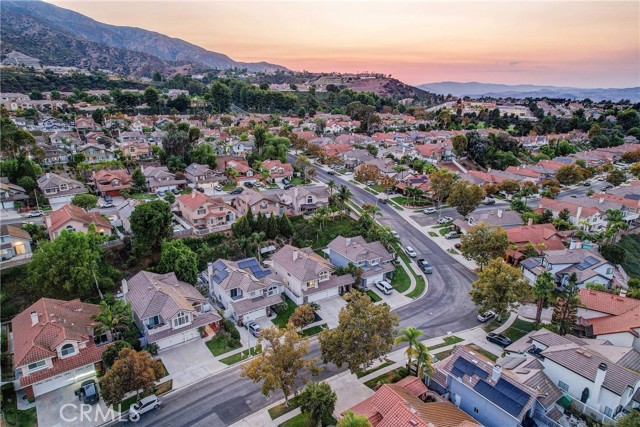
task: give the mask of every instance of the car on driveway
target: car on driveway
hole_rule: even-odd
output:
[[[44,215],[44,212],[41,210],[36,210],[29,212],[27,215],[28,218],[39,217]]]
[[[216,191],[220,191],[224,188],[222,186],[215,184],[217,185],[214,185],[213,189]]]
[[[417,252],[410,246],[406,246],[405,249],[406,254],[410,257],[414,258],[417,257]]]
[[[289,189],[294,187],[294,185],[292,184],[286,184],[284,187],[285,190]]]
[[[430,274],[433,272],[432,269],[431,265],[424,259],[420,258],[422,259],[418,259],[417,262],[419,266],[425,274]]]
[[[111,202],[106,202],[104,203],[99,205],[98,207],[101,208],[113,208],[115,205]]]
[[[245,182],[243,185],[248,188],[253,188],[254,186],[254,184],[250,182]]]
[[[486,337],[487,341],[491,342],[498,345],[502,347],[506,347],[510,345],[511,345],[512,341],[509,338],[502,335],[491,332],[489,333],[488,333]]]
[[[450,217],[441,217],[443,218],[439,218],[437,221],[438,224],[446,224],[453,221],[454,220]]]
[[[451,231],[445,234],[445,236],[446,239],[455,239],[460,237],[460,233],[459,233],[455,231]]]
[[[432,214],[436,213],[436,208],[432,207],[428,208],[427,208],[422,211],[426,214]]]
[[[135,404],[130,407],[130,411],[129,418],[132,421],[138,421],[141,415],[159,407],[161,403],[156,395],[151,395],[141,399]]]
[[[252,320],[247,323],[246,326],[249,331],[254,337],[258,337],[261,335],[262,331],[260,327],[256,322]]]
[[[484,323],[492,319],[496,316],[494,312],[492,311],[486,311],[486,312],[479,314],[478,313],[477,320]]]
[[[240,194],[245,190],[241,187],[237,187],[230,191],[230,194],[235,195]]]
[[[385,281],[378,281],[375,286],[382,292],[386,295],[390,295],[393,290],[393,288],[389,282]]]
[[[113,200],[111,195],[107,194],[105,194],[103,198],[104,198],[105,202],[112,202]]]
[[[92,379],[84,381],[81,385],[80,388],[76,389],[74,393],[84,404],[93,404],[98,402],[100,398],[99,397],[98,386],[95,380]]]

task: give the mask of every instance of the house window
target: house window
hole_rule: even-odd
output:
[[[474,413],[478,414],[479,412],[478,408],[476,407],[474,407]]]
[[[267,204],[266,202],[262,202],[260,205],[260,209],[263,209],[261,210],[267,209]]]
[[[613,273],[613,268],[607,268],[606,273],[607,274],[609,275]]]
[[[42,360],[28,365],[28,369],[29,371],[33,371],[41,369],[46,366],[46,361]]]
[[[308,196],[307,199],[307,204],[312,204],[313,202],[313,198],[312,196]]]
[[[188,313],[181,313],[179,316],[174,319],[174,327],[179,327],[188,323],[190,318]]]
[[[199,208],[197,212],[199,216],[200,215],[204,214],[206,213],[206,209],[204,208]]]
[[[108,337],[106,333],[96,336],[94,336],[94,343],[95,345],[99,345],[104,344],[108,342]]]
[[[60,187],[60,191],[64,191],[68,190],[68,185],[66,184],[61,184]]]
[[[569,389],[569,385],[563,382],[564,381],[559,381],[558,383],[558,387],[564,391],[568,393]]]
[[[327,271],[322,271],[319,276],[320,281],[328,280],[329,278],[330,273]]]
[[[242,292],[240,289],[236,288],[232,289],[231,288],[230,294],[231,298],[238,298],[242,297]]]
[[[612,417],[613,415],[613,411],[611,407],[605,406],[604,410],[604,414],[609,417]]]
[[[71,344],[65,344],[61,349],[61,354],[62,356],[66,356],[71,355],[75,353],[75,347]]]
[[[159,316],[154,316],[147,319],[146,323],[149,328],[152,328],[159,324],[160,324],[160,320]]]
[[[70,232],[74,232],[76,231],[74,227],[70,225],[69,225],[65,227],[66,230]]]
[[[47,188],[49,189],[45,189],[45,193],[47,194],[56,193],[57,191],[57,189],[55,188]]]
[[[314,287],[315,283],[315,281],[308,281],[307,284],[308,289],[310,287]]]
[[[271,286],[267,291],[267,295],[269,296],[276,295],[278,292],[278,287],[276,286]]]

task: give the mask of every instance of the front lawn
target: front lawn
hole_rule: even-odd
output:
[[[498,358],[498,356],[489,351],[482,348],[474,344],[469,344],[468,347],[474,351],[486,357],[490,360],[494,362],[496,362]]]
[[[416,279],[416,286],[414,290],[408,294],[406,295],[411,298],[416,298],[420,296],[424,293],[426,285],[425,279],[420,275],[415,275],[414,273],[414,275]]]
[[[156,199],[159,197],[155,194],[143,193],[134,193],[127,196],[132,199],[143,200],[151,200]]]
[[[295,186],[304,184],[302,178],[298,177],[294,177],[290,182],[290,184]]]
[[[298,397],[294,396],[289,399],[289,407],[283,402],[267,410],[271,418],[274,419],[278,418],[287,413],[295,409],[299,406]]]
[[[239,341],[232,338],[227,334],[222,333],[218,333],[210,340],[206,342],[206,345],[213,355],[214,356],[218,356],[233,350],[241,347],[241,343]]]
[[[405,269],[399,266],[395,270],[393,279],[391,280],[391,284],[396,291],[400,293],[406,292],[410,287],[411,283],[410,278],[407,273]]]
[[[14,388],[13,383],[9,383],[2,386],[1,390],[2,396],[1,406],[3,418],[7,425],[23,427],[37,427],[37,415],[35,407],[24,411],[17,409],[17,397]]]
[[[405,367],[401,367],[394,370],[390,371],[370,380],[366,381],[364,384],[371,389],[374,389],[378,383],[383,384],[392,384],[397,382],[404,378],[408,375],[408,371]]]
[[[382,298],[372,290],[371,291],[370,289],[366,291],[367,295],[371,298],[372,302],[378,302],[382,300]]]
[[[279,427],[306,427],[309,425],[308,414],[304,413],[301,413],[281,424]],[[334,426],[337,424],[337,420],[333,416],[329,423],[325,424],[324,422],[322,425],[323,427],[330,426]]]
[[[434,350],[451,345],[464,341],[462,338],[455,336],[451,335],[453,336],[447,336],[443,338],[443,343],[428,347],[430,351]]]
[[[443,351],[439,353],[434,354],[434,355],[438,360],[442,360],[449,356],[454,352],[456,347],[454,345],[454,347],[448,350]]]
[[[219,361],[227,365],[232,365],[241,361],[245,360],[249,358],[257,355],[261,353],[262,348],[259,344],[258,346],[250,348],[249,350],[242,351],[228,357],[222,359]]]
[[[304,337],[307,337],[319,334],[321,332],[325,329],[327,328],[327,324],[320,324],[322,325],[317,325],[303,330],[301,334],[303,338]]]
[[[431,205],[431,202],[427,200],[421,199],[417,199],[409,198],[402,196],[396,196],[398,197],[393,197],[392,200],[402,206],[423,207],[430,205]]]
[[[395,362],[388,359],[385,359],[384,363],[376,367],[361,372],[357,372],[357,378],[361,378],[377,371],[382,369],[395,363]]]
[[[285,296],[285,301],[287,304],[287,310],[278,313],[276,317],[271,321],[280,328],[286,328],[289,319],[297,307],[295,303],[292,300]]]
[[[514,342],[521,338],[528,333],[535,330],[535,324],[532,322],[528,322],[518,318],[507,330],[501,334],[509,338]]]

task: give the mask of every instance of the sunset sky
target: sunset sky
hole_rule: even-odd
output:
[[[139,1],[49,0],[53,4],[74,10],[104,23],[139,27],[176,37],[242,61],[269,61],[295,70],[348,72],[373,71],[388,74],[412,84],[440,81],[474,81],[511,84],[524,83],[587,87],[619,87],[640,86],[640,2],[636,1],[461,1],[305,1]]]

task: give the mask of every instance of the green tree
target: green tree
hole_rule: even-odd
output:
[[[461,238],[461,245],[460,250],[462,254],[466,259],[475,261],[482,270],[487,263],[492,259],[503,256],[509,245],[507,234],[501,227],[492,227],[484,223],[473,225]]]
[[[36,182],[32,177],[28,176],[22,176],[24,177],[20,177],[17,181],[17,185],[23,187],[28,196],[29,195],[33,194],[33,191],[37,188],[37,184]]]
[[[100,302],[100,312],[93,317],[97,324],[93,329],[99,334],[110,332],[117,339],[122,336],[122,332],[130,328],[133,322],[133,317],[131,307],[128,303],[123,300],[113,299],[111,302],[104,299]]]
[[[636,427],[640,426],[640,410],[634,409],[629,413],[618,419],[617,423],[617,427]]]
[[[470,294],[473,302],[479,306],[479,311],[483,312],[491,310],[501,316],[505,315],[515,303],[522,300],[527,293],[528,289],[528,283],[520,270],[507,264],[500,258],[496,258],[488,262],[487,267],[478,273],[478,280],[472,283],[472,287]]]
[[[125,348],[132,349],[132,345],[123,340],[116,340],[113,344],[106,348],[102,354],[102,360],[106,368],[109,369],[113,364],[118,357],[121,350]]]
[[[449,170],[445,169],[440,169],[430,175],[430,187],[433,192],[438,205],[439,206],[442,202],[448,198],[451,192],[452,187],[455,181],[455,177]]]
[[[198,272],[198,261],[196,253],[191,250],[182,240],[166,240],[162,242],[160,259],[157,270],[161,273],[175,272],[177,278],[182,281],[192,284],[196,284]]]
[[[214,112],[218,113],[227,112],[231,105],[231,91],[229,87],[223,83],[216,81],[211,85],[210,92],[210,98],[212,106]]]
[[[134,251],[139,254],[147,254],[158,251],[163,240],[171,238],[173,234],[172,224],[173,218],[170,205],[163,201],[159,200],[143,203],[135,207],[130,218],[131,227],[134,238]]]
[[[624,248],[617,244],[604,244],[600,246],[599,251],[606,260],[616,265],[619,265],[625,262],[626,256],[626,252]]]
[[[77,194],[71,199],[71,204],[82,208],[86,210],[89,210],[97,206],[98,198],[97,196],[90,194]]]
[[[300,394],[298,398],[300,405],[301,412],[308,415],[308,427],[317,427],[320,425],[329,425],[332,420],[332,415],[334,411],[337,400],[337,396],[328,383],[324,382],[317,383],[315,382],[309,382]]]
[[[605,235],[610,242],[616,242],[618,235],[621,230],[626,230],[629,228],[629,224],[624,220],[624,214],[621,210],[617,209],[609,209],[606,211],[607,227],[605,231]]]
[[[101,125],[104,123],[104,110],[102,109],[97,109],[93,111],[91,115],[93,120],[98,124]]]
[[[361,415],[357,414],[350,410],[343,412],[343,416],[338,423],[338,427],[371,427],[371,424],[366,416]]]
[[[155,107],[159,104],[160,98],[160,92],[156,89],[155,88],[150,86],[145,89],[144,96],[145,103],[151,108]]]
[[[134,186],[137,191],[142,192],[146,190],[146,178],[144,174],[140,168],[136,168],[132,175],[133,184]]]
[[[289,238],[293,236],[294,228],[293,230],[293,225],[287,215],[283,214],[279,217],[278,222],[278,230],[280,235],[284,237]]]
[[[138,351],[128,348],[123,348],[118,355],[110,370],[104,375],[100,381],[100,388],[103,397],[107,405],[114,405],[120,403],[126,394],[132,392],[136,392],[136,400],[139,399],[140,391],[150,392],[156,381],[164,376],[164,371],[161,361],[152,359],[151,355],[145,351]]]
[[[456,207],[457,212],[464,217],[465,217],[474,210],[481,203],[485,196],[484,190],[477,185],[469,183],[463,180],[458,180],[452,187],[447,202],[452,206]]]
[[[559,181],[560,184],[567,185],[571,185],[576,184],[583,181],[591,176],[591,173],[587,170],[581,167],[576,164],[561,166],[556,172],[555,178]]]
[[[8,116],[2,115],[0,118],[0,149],[6,158],[17,157],[26,158],[26,155],[36,148],[36,141],[32,134],[26,130],[20,129],[10,120]],[[4,172],[2,176],[7,176]]]
[[[626,181],[626,174],[621,170],[617,169],[613,169],[608,173],[606,177],[606,181],[614,186],[618,186]]]
[[[531,290],[533,294],[537,299],[536,323],[540,323],[542,311],[547,301],[556,285],[550,272],[545,271],[538,275],[534,284]]]
[[[557,298],[555,307],[552,318],[553,324],[557,327],[559,335],[564,335],[572,331],[576,321],[578,308],[580,304],[578,281],[576,274],[572,273],[567,282],[563,287],[562,295]]]
[[[398,314],[391,313],[389,305],[374,305],[368,294],[350,293],[348,305],[342,308],[339,314],[339,325],[335,328],[321,332],[319,337],[322,357],[325,363],[331,362],[339,367],[346,363],[352,373],[364,371],[377,359],[381,358],[392,349],[394,340],[393,335],[394,329],[398,324]]]
[[[399,335],[395,338],[394,343],[397,346],[403,343],[407,343],[408,345],[406,352],[408,359],[407,364],[407,368],[410,368],[414,352],[414,348],[419,342],[419,338],[424,333],[420,330],[412,326],[406,328],[399,331]]]
[[[453,137],[452,142],[454,152],[456,156],[460,156],[466,152],[468,141],[465,135],[461,134],[462,135],[457,135]]]
[[[192,162],[200,164],[207,165],[211,168],[217,168],[216,157],[214,151],[213,146],[207,143],[202,143],[197,146],[191,151],[190,156]]]

